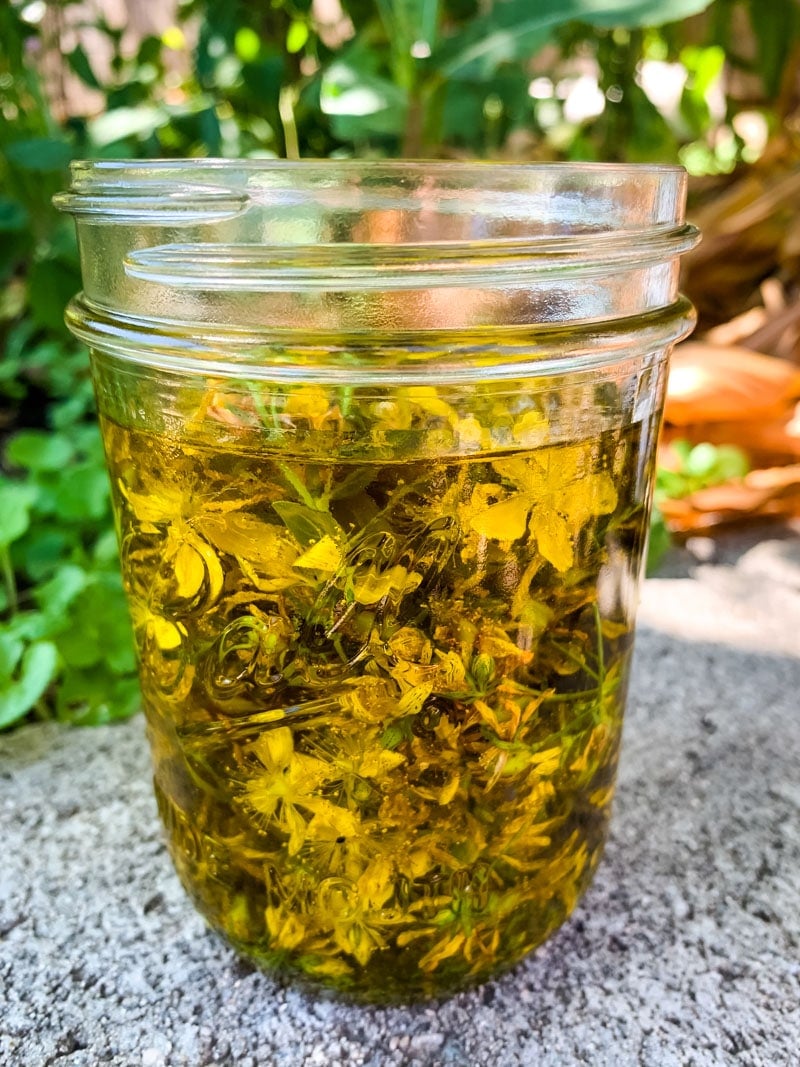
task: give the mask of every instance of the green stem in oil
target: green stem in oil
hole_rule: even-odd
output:
[[[597,674],[599,685],[602,691],[605,681],[605,659],[602,626],[602,622],[598,603],[595,599],[592,608],[596,630],[597,640],[597,657],[598,669]]]

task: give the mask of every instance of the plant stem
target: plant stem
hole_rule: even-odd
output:
[[[285,148],[285,155],[288,160],[300,160],[299,140],[294,110],[296,99],[295,87],[286,85],[281,88],[279,96],[279,112],[283,129]]]
[[[597,644],[598,680],[601,687],[605,684],[605,672],[604,649],[602,627],[602,621],[597,600],[593,605],[593,613],[596,627],[597,637]]]
[[[0,548],[0,571],[6,592],[9,612],[13,615],[16,611],[18,607],[18,598],[16,582],[8,548]]]
[[[421,158],[424,121],[424,103],[420,96],[415,94],[409,100],[407,117],[402,147],[402,157],[408,159],[416,159]]]

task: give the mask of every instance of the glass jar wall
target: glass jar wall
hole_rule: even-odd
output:
[[[90,346],[154,761],[156,794],[177,871],[199,910],[241,951],[266,966],[374,1002],[442,995],[487,978],[515,963],[565,921],[592,877],[606,837],[619,748],[668,351],[692,322],[688,305],[676,294],[677,257],[696,237],[682,222],[684,178],[675,168],[201,162],[79,165],[63,203],[78,219],[86,289],[68,313],[71,326]]]

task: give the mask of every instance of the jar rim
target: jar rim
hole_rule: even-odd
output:
[[[56,198],[57,206],[76,215],[81,240],[87,320],[101,322],[107,310],[136,333],[138,323],[158,323],[165,333],[180,325],[197,334],[226,325],[259,337],[262,327],[281,332],[404,333],[557,324],[591,334],[594,324],[675,307],[678,257],[697,242],[697,230],[683,221],[687,173],[673,164],[428,162],[412,160],[143,160],[79,161],[72,165],[72,190]]]
[[[69,165],[72,177],[110,172],[153,170],[158,171],[174,169],[199,170],[206,168],[237,168],[247,170],[308,170],[324,168],[329,171],[334,169],[377,172],[383,170],[396,173],[496,172],[588,171],[625,174],[671,172],[685,175],[686,169],[680,164],[653,162],[624,163],[601,161],[512,161],[417,159],[317,159],[307,158],[295,160],[258,157],[233,158],[209,156],[207,157],[173,158],[166,157],[143,159],[130,158],[92,159],[73,160]]]
[[[419,220],[426,211],[463,219],[474,216],[488,237],[529,236],[543,226],[568,228],[571,236],[617,231],[636,233],[682,221],[687,172],[680,165],[598,163],[369,160],[299,160],[202,158],[198,159],[114,160],[78,160],[71,163],[71,187],[53,198],[57,208],[91,221],[156,225],[172,221],[185,224],[231,220],[251,209],[295,209],[306,203],[326,214],[380,209],[406,212]],[[425,232],[425,244],[442,244],[442,237]],[[393,238],[391,243],[414,243],[414,238]]]

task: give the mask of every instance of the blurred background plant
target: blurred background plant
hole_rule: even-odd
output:
[[[295,157],[400,156],[521,160],[680,161],[692,175],[692,205],[707,238],[690,263],[686,284],[700,311],[703,340],[684,364],[683,388],[666,417],[677,412],[659,481],[659,505],[673,528],[691,532],[759,510],[787,515],[800,505],[800,433],[792,430],[798,386],[800,224],[793,205],[800,190],[800,7],[792,0],[464,0],[172,0],[150,5],[131,0],[7,0],[0,8],[0,512],[0,729],[32,716],[95,724],[132,713],[139,698],[86,357],[61,322],[64,305],[81,284],[71,222],[54,212],[50,197],[65,185],[70,158],[202,156]],[[747,402],[752,390],[775,385],[746,362],[753,347],[782,358],[781,379],[760,409]],[[752,461],[781,476],[746,492]],[[725,378],[729,388],[728,404],[708,404],[708,391]],[[667,530],[661,517],[652,542],[661,551]],[[765,447],[764,424],[773,436]]]

